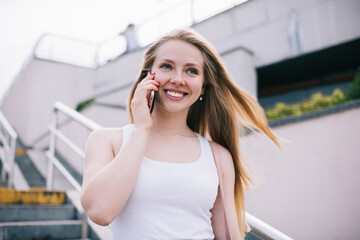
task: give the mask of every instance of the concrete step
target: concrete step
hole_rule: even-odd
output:
[[[46,182],[44,177],[40,174],[32,163],[30,159],[27,154],[23,155],[16,155],[15,157],[15,161],[19,167],[22,173],[30,187],[44,187],[46,186]]]
[[[31,187],[45,187],[46,183],[45,179],[36,168],[30,159],[27,153],[28,150],[18,138],[16,144],[17,147],[15,153],[15,161],[18,166],[20,169],[30,188]]]
[[[3,240],[15,240],[19,239],[23,240],[44,239],[81,239],[81,221],[77,220],[63,220],[61,221],[35,221],[27,222],[29,221],[21,222],[12,222],[0,223],[0,238]]]
[[[246,240],[270,240],[273,238],[270,238],[266,236],[265,236],[258,231],[254,229],[250,229],[252,230],[246,234],[245,239]]]
[[[0,204],[64,204],[66,201],[66,193],[61,191],[47,191],[41,187],[40,189],[34,188],[29,190],[23,191],[21,190],[9,189],[5,187],[0,187]]]
[[[50,221],[59,220],[78,220],[82,217],[78,213],[75,208],[72,204],[54,205],[35,205],[31,204],[27,205],[23,204],[19,205],[15,204],[13,205],[0,205],[0,222],[10,222],[33,221],[39,221],[52,220]]]
[[[47,173],[47,167],[48,159],[45,153],[45,151],[41,150],[37,150],[33,149],[35,150],[28,150],[27,152],[27,156],[28,154],[30,160],[35,167],[38,172],[40,173],[43,178],[45,178]],[[53,185],[54,183],[53,189],[60,190],[70,190],[74,188],[59,171],[54,167],[54,176]]]

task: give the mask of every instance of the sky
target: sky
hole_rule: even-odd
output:
[[[194,0],[192,9],[190,0],[133,0],[129,1],[117,0],[0,0],[0,99],[21,69],[25,61],[29,58],[38,39],[45,33],[50,33],[97,44],[112,38],[125,29],[129,23],[133,23],[137,26],[139,43],[144,46],[150,43],[161,34],[176,27],[190,26],[193,21],[200,21],[222,10],[240,3],[245,0],[224,0],[220,1]]]

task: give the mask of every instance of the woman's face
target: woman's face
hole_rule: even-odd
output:
[[[181,40],[170,40],[164,44],[159,48],[151,71],[156,73],[155,80],[160,82],[160,87],[156,97],[156,108],[160,108],[170,112],[175,112],[188,111],[191,105],[197,101],[203,92],[204,77],[203,62],[202,54],[198,48],[191,44]]]

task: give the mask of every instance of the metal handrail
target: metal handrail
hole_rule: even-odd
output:
[[[52,120],[49,129],[50,131],[49,150],[45,153],[48,158],[48,166],[46,180],[46,184],[47,190],[52,190],[53,186],[53,180],[54,166],[58,169],[60,173],[64,176],[75,189],[79,194],[81,191],[81,186],[72,175],[59,160],[55,155],[56,142],[58,138],[59,139],[72,150],[83,159],[85,158],[85,152],[78,147],[77,145],[64,135],[58,130],[59,124],[58,126],[59,114],[60,112],[89,130],[94,130],[101,126],[94,122],[77,112],[71,108],[60,102],[55,102],[53,110]],[[84,210],[83,214],[82,225],[82,238],[87,240],[88,234],[88,218],[86,213]]]
[[[8,189],[12,188],[14,180],[15,164],[15,150],[16,146],[17,134],[5,117],[0,110],[0,140],[3,146],[2,148],[4,149],[3,154],[0,154],[0,160],[2,161],[3,165],[1,176],[4,181],[5,179],[5,174],[7,171],[9,175],[8,184]],[[1,131],[5,129],[5,132]],[[6,134],[7,136],[4,135]]]
[[[246,220],[249,225],[255,230],[256,230],[260,231],[262,235],[266,235],[264,236],[271,238],[269,239],[282,240],[293,240],[292,238],[286,235],[278,230],[274,228],[257,218],[250,214],[246,212],[245,215]]]

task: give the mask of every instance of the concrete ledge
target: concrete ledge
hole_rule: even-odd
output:
[[[20,191],[13,189],[9,189],[1,186],[0,191],[0,204],[64,204],[66,199],[65,192],[57,191],[47,191],[44,189],[31,189],[27,191]]]
[[[20,221],[14,222],[8,222],[0,223],[0,227],[17,226],[50,226],[55,225],[53,226],[64,225],[77,225],[75,224],[81,225],[83,221],[79,220],[59,220],[57,221],[28,221],[18,222]]]
[[[61,221],[42,221],[20,222],[14,222],[0,223],[0,235],[1,239],[7,240],[20,239],[24,240],[41,239],[81,239],[81,221],[77,220],[65,220]]]
[[[355,108],[360,108],[360,100],[354,100],[345,103],[330,107],[309,112],[299,116],[295,116],[287,117],[276,120],[270,121],[269,124],[270,127],[276,127],[288,124],[302,121],[328,115],[335,113],[341,112]]]
[[[72,204],[51,205],[47,205],[41,204],[42,205],[32,204],[3,204],[5,205],[0,204],[0,223],[6,222],[10,222],[47,221],[73,220],[80,220],[77,215],[76,210]]]

